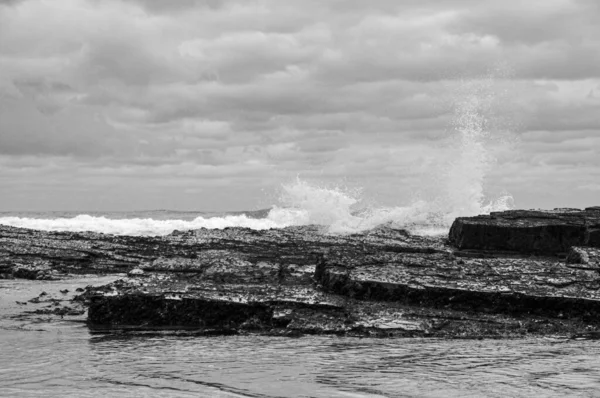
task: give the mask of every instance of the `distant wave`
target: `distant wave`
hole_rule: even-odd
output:
[[[113,219],[102,216],[79,215],[71,218],[40,218],[18,217],[0,217],[0,224],[8,225],[17,227],[49,231],[62,231],[81,232],[86,231],[120,235],[151,236],[158,236],[167,235],[176,230],[188,230],[204,228],[215,229],[220,229],[228,227],[245,227],[258,230],[285,227],[268,219],[262,219],[252,218],[245,215],[230,215],[222,217],[198,217],[191,221],[172,219],[160,220],[148,218]]]

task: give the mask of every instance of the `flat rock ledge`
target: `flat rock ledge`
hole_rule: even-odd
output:
[[[0,274],[9,277],[40,279],[60,278],[73,274],[99,273],[104,274],[121,273],[124,277],[108,285],[86,288],[78,299],[88,305],[88,325],[95,330],[168,330],[199,335],[260,333],[270,335],[330,334],[351,336],[477,338],[510,338],[528,336],[563,336],[595,338],[600,335],[600,245],[597,240],[600,221],[600,207],[582,210],[562,209],[551,211],[512,211],[456,220],[448,237],[422,237],[385,226],[354,235],[327,235],[318,226],[296,227],[258,231],[241,228],[177,232],[165,237],[120,237],[100,234],[43,232],[0,226]]]
[[[455,220],[449,234],[450,243],[460,249],[469,249],[501,251],[505,250],[536,254],[563,254],[567,252],[574,246],[586,246],[600,248],[600,207],[589,207],[584,210],[574,209],[556,209],[551,211],[529,210],[519,210],[500,212],[493,212],[489,215],[482,215],[475,217],[462,217]]]

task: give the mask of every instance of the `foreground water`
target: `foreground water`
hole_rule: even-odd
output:
[[[600,342],[568,340],[562,338],[517,340],[364,339],[331,337],[278,338],[257,336],[201,337],[169,333],[100,333],[92,331],[78,318],[21,317],[24,306],[15,303],[38,295],[43,290],[53,297],[60,296],[59,290],[74,288],[92,283],[104,283],[115,277],[89,277],[62,281],[0,281],[0,396],[35,397],[104,397],[109,396],[200,397],[413,397],[600,396]]]

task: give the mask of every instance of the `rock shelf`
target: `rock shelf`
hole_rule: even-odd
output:
[[[6,278],[59,279],[74,274],[123,274],[121,279],[100,287],[87,287],[78,299],[88,305],[88,324],[93,328],[142,329],[177,329],[199,334],[259,333],[274,335],[330,334],[357,336],[425,336],[459,338],[499,338],[538,335],[600,336],[600,208],[589,208],[584,210],[562,209],[551,211],[512,211],[455,220],[448,237],[421,237],[387,226],[352,235],[329,235],[316,226],[295,227],[258,231],[241,228],[176,232],[166,237],[122,237],[92,233],[46,232],[0,226],[0,275]]]
[[[462,217],[455,220],[450,231],[449,238],[451,243],[459,249],[498,250],[518,251],[526,253],[555,255],[565,253],[573,246],[581,246],[600,247],[600,207],[589,207],[584,210],[572,209],[556,209],[552,211],[519,210],[500,212],[493,212],[489,215],[482,215],[475,217]]]

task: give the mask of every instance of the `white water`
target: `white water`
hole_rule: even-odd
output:
[[[512,209],[513,199],[509,194],[487,202],[484,187],[485,179],[495,161],[487,146],[489,140],[488,117],[493,97],[493,77],[465,83],[454,104],[453,133],[457,146],[448,150],[456,151],[452,162],[437,166],[445,171],[438,191],[429,201],[422,200],[396,207],[363,206],[360,191],[322,186],[299,179],[282,185],[279,203],[275,205],[265,218],[258,219],[239,214],[215,217],[201,216],[192,220],[141,218],[114,219],[101,216],[79,215],[74,217],[38,218],[9,216],[0,218],[0,224],[43,230],[70,231],[89,231],[123,235],[166,235],[175,230],[187,230],[205,228],[245,227],[259,230],[297,225],[317,224],[325,226],[330,233],[349,233],[363,231],[385,223],[421,234],[435,234],[446,233],[454,218]]]
[[[457,146],[447,149],[455,152],[452,163],[438,165],[438,169],[444,169],[442,181],[435,195],[428,200],[417,200],[405,206],[391,207],[364,207],[361,202],[360,192],[322,187],[297,179],[294,183],[282,185],[281,207],[275,207],[270,213],[268,219],[287,225],[319,224],[327,226],[331,233],[348,233],[366,230],[385,223],[397,227],[406,228],[417,234],[434,234],[447,233],[448,229],[457,216],[470,216],[511,209],[513,205],[513,198],[509,193],[493,200],[486,200],[485,183],[486,176],[493,167],[495,160],[488,147],[491,133],[488,128],[494,99],[494,76],[489,76],[483,79],[467,81],[461,87],[454,103],[454,114],[451,133]]]
[[[267,219],[255,219],[242,215],[233,215],[222,217],[198,217],[191,221],[175,219],[159,220],[148,218],[134,218],[114,219],[101,216],[79,215],[71,218],[49,218],[45,219],[24,217],[0,217],[0,224],[18,227],[50,231],[87,231],[119,235],[139,235],[156,236],[167,235],[176,230],[187,230],[204,228],[217,229],[236,226],[257,229],[279,228],[286,226]]]

